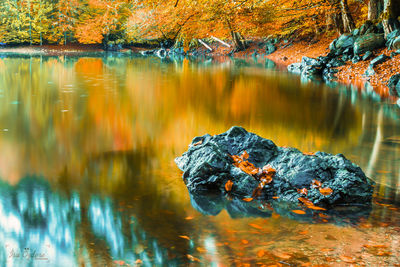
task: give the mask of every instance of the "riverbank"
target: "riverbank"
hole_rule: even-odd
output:
[[[194,55],[205,55],[215,57],[226,56],[230,55],[235,57],[242,58],[252,56],[261,57],[265,57],[282,66],[286,67],[293,63],[300,62],[303,56],[314,58],[321,56],[325,56],[330,52],[329,45],[337,36],[329,37],[325,36],[313,41],[305,41],[281,42],[274,45],[277,50],[267,56],[265,47],[267,42],[263,40],[254,40],[250,41],[247,49],[236,53],[232,53],[232,47],[227,47],[216,42],[210,43],[209,46],[213,49],[211,52],[202,46],[195,50],[190,51]],[[390,98],[396,103],[397,98],[391,95],[387,86],[388,81],[390,77],[400,72],[400,54],[394,55],[392,54],[390,58],[375,68],[375,74],[369,77],[365,77],[364,74],[372,60],[377,56],[383,54],[390,56],[391,52],[386,48],[374,50],[370,59],[353,63],[347,60],[346,65],[337,68],[338,72],[335,75],[338,82],[346,84],[353,84],[361,88],[365,87],[366,83],[374,88],[374,89],[381,97]],[[0,48],[0,55],[4,54],[8,55],[12,54],[57,56],[64,55],[71,55],[83,53],[105,53],[101,45],[91,45],[69,44],[67,45],[61,45],[25,46]],[[119,51],[127,53],[138,53],[148,49],[132,46]]]

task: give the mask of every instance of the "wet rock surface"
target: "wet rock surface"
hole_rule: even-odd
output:
[[[348,160],[341,154],[336,155],[320,152],[307,156],[295,148],[278,147],[271,141],[249,132],[240,127],[233,127],[226,132],[216,136],[206,135],[194,138],[187,151],[182,156],[175,159],[176,164],[183,172],[183,179],[189,191],[193,194],[229,194],[237,198],[249,198],[254,196],[254,191],[261,184],[256,175],[249,174],[234,165],[233,155],[239,155],[245,151],[248,153],[248,162],[260,170],[267,165],[276,171],[271,181],[263,186],[255,198],[270,200],[278,198],[282,201],[286,201],[299,204],[299,198],[306,198],[316,205],[323,206],[328,206],[344,204],[368,204],[371,200],[373,189],[373,181],[366,177],[361,168]],[[228,193],[225,185],[230,180],[233,184]],[[321,193],[323,189],[331,189],[330,193]],[[306,193],[300,191],[305,188]]]

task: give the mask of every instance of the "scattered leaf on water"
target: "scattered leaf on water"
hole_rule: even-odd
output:
[[[250,202],[254,199],[252,198],[243,198],[242,200],[246,202]]]
[[[263,229],[261,226],[253,223],[251,223],[248,225],[256,229],[261,229],[259,230]]]
[[[250,242],[248,240],[244,239],[240,241],[242,242],[240,243],[244,244],[248,244]]]
[[[302,214],[300,215],[306,214],[306,212],[302,210],[292,210],[292,212],[298,214]]]
[[[190,237],[189,237],[185,235],[181,235],[178,237],[185,239],[190,240]]]
[[[124,261],[120,260],[115,260],[114,263],[118,265],[123,265],[126,263]]]
[[[275,199],[279,199],[279,197],[278,196],[274,196],[271,198]]]
[[[306,207],[313,210],[317,210],[326,211],[326,209],[318,206],[312,205]]]
[[[186,255],[189,260],[193,262],[199,262],[201,261],[197,258],[189,254]]]
[[[353,257],[342,255],[338,257],[343,261],[347,263],[356,263],[356,261]]]
[[[265,251],[263,250],[259,250],[257,253],[257,257],[261,257],[260,258],[264,256],[265,255]]]
[[[188,216],[184,219],[187,220],[191,220],[195,217],[191,216]]]
[[[298,232],[299,234],[304,235],[308,234],[308,232],[309,231],[306,230]]]
[[[314,205],[313,202],[308,199],[303,197],[299,197],[298,200],[307,206],[312,206]]]
[[[229,192],[232,190],[233,182],[230,180],[228,180],[225,184],[225,189],[228,193]]]
[[[325,196],[332,194],[333,190],[332,189],[327,187],[328,188],[319,188],[320,193]]]
[[[142,264],[142,260],[140,259],[138,259],[134,262],[137,264]]]
[[[289,259],[293,256],[289,254],[284,252],[273,252],[274,255],[280,258],[285,259]]]
[[[327,219],[331,217],[330,216],[322,213],[317,214],[319,215],[319,217]]]
[[[197,247],[196,250],[201,253],[206,253],[207,251],[207,250],[201,247]]]
[[[378,256],[390,256],[393,254],[391,252],[387,251],[379,251],[375,254]]]

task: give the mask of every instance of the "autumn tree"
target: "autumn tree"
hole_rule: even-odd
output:
[[[62,43],[66,45],[68,40],[68,36],[73,35],[75,29],[75,25],[79,16],[79,12],[81,7],[81,4],[79,0],[57,0],[59,1],[55,4],[54,21],[52,29],[52,34],[50,38],[50,41],[58,43]]]
[[[130,14],[130,9],[131,5],[129,0],[116,0],[112,1],[102,0],[86,0],[82,14],[79,21],[76,26],[75,35],[78,41],[85,44],[106,42],[111,41],[122,42],[121,38],[124,33],[127,20]]]

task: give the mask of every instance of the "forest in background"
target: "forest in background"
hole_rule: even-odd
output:
[[[244,38],[261,38],[269,36],[278,36],[291,39],[296,38],[317,38],[324,34],[332,35],[350,32],[369,20],[376,24],[381,23],[386,35],[397,28],[400,5],[397,0],[306,0],[302,1],[286,0],[271,0],[267,1],[257,0],[167,0],[19,0],[3,0],[0,6],[0,42],[4,44],[67,44],[71,43],[92,44],[117,44],[124,45],[141,44],[168,40],[170,44],[178,44],[186,49],[196,44],[196,38],[207,38],[211,36],[232,40],[237,49],[242,50]]]

